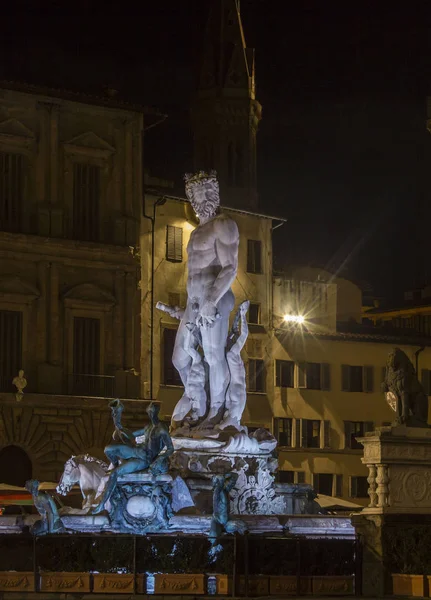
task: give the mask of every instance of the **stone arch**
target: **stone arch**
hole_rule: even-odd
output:
[[[33,469],[31,460],[26,452],[20,447],[12,444],[4,447],[0,451],[0,483],[5,483],[11,485],[23,487],[26,481],[32,478],[32,471]]]

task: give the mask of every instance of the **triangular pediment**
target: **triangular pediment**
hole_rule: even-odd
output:
[[[66,299],[101,304],[114,304],[115,300],[114,296],[109,291],[91,283],[86,283],[77,285],[67,291],[64,295]]]
[[[76,146],[84,148],[89,148],[103,151],[112,153],[116,150],[108,142],[93,132],[91,131],[81,134],[66,142],[67,145]]]
[[[23,124],[15,118],[9,118],[0,122],[0,134],[16,137],[35,139],[35,133],[29,129]]]
[[[37,287],[30,283],[22,279],[17,276],[2,276],[0,279],[0,294],[20,295],[38,297],[41,295]]]

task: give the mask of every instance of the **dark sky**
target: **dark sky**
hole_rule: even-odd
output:
[[[257,72],[257,96],[263,106],[263,118],[258,136],[259,199],[266,212],[287,217],[290,221],[274,234],[279,268],[292,262],[326,266],[373,285],[377,294],[393,295],[418,283],[427,274],[431,202],[428,179],[431,165],[431,136],[426,130],[426,97],[431,88],[430,5],[426,0],[393,2],[244,0],[241,6],[247,44],[256,48]],[[170,116],[166,123],[149,131],[146,142],[146,160],[155,174],[180,180],[182,172],[191,168],[191,138],[188,110],[194,87],[205,22],[211,0],[136,2],[76,1],[66,7],[64,2],[19,2],[3,9],[0,48],[2,55],[2,77],[99,92],[108,84],[118,89],[121,96],[159,107]]]

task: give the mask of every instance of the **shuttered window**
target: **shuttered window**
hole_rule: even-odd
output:
[[[23,314],[19,311],[12,311],[2,310],[0,313],[0,382],[3,390],[8,390],[12,389],[12,379],[18,375],[18,371],[23,368],[22,359]]]
[[[265,392],[264,362],[264,361],[259,359],[249,359],[248,364],[248,391],[253,392]]]
[[[364,436],[367,431],[373,431],[374,427],[374,422],[360,422],[344,421],[345,435],[345,448],[358,449],[363,450],[363,445],[355,438]]]
[[[329,496],[333,496],[333,474],[321,473],[314,473],[313,476],[313,487],[317,494],[323,494]]]
[[[253,324],[260,324],[260,304],[254,303],[250,303],[247,319],[248,323]]]
[[[283,470],[279,470],[277,473],[277,478],[278,482],[282,483],[293,484],[294,482],[295,476],[295,472],[293,471]]]
[[[88,241],[99,241],[100,235],[100,202],[101,180],[101,171],[100,167],[94,165],[82,163],[75,163],[74,168],[73,191],[73,238]]]
[[[370,393],[374,391],[374,366],[361,366],[341,365],[342,373],[342,391],[359,392],[365,392]]]
[[[293,388],[294,386],[294,362],[290,361],[276,360],[275,366],[276,370],[276,387]]]
[[[350,496],[353,498],[368,498],[368,489],[369,485],[366,476],[352,476],[350,479]]]
[[[321,427],[321,420],[314,420],[302,419],[302,433],[302,447],[307,448],[321,448],[321,435],[320,431]]]
[[[247,242],[247,272],[251,273],[262,274],[262,248],[261,241],[257,240],[252,240],[248,239]]]
[[[172,363],[172,359],[177,331],[176,329],[167,328],[163,330],[163,365],[164,385],[183,386],[179,373]]]
[[[274,435],[278,442],[279,446],[283,446],[292,447],[292,418],[274,418]]]
[[[326,363],[317,363],[311,362],[307,363],[303,362],[297,364],[297,375],[296,384],[298,388],[312,389],[317,390],[330,390],[330,365]]]
[[[21,230],[22,222],[23,199],[24,183],[23,156],[18,154],[0,152],[0,231],[18,232]]]
[[[82,317],[74,317],[73,340],[73,374],[97,375],[100,374],[100,319]]]
[[[183,258],[182,254],[183,250],[183,228],[169,225],[168,224],[166,234],[166,260],[173,262],[182,262]]]

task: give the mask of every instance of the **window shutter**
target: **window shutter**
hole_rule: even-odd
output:
[[[374,431],[374,422],[365,422],[364,425],[364,433]]]
[[[349,421],[344,421],[345,440],[345,444],[344,447],[347,448],[351,448],[351,439],[352,429],[351,422]]]
[[[273,434],[277,441],[279,441],[279,420],[278,418],[274,418],[273,423]]]
[[[282,379],[282,362],[276,359],[275,364],[275,386],[277,387],[281,387]]]
[[[305,483],[305,472],[303,471],[298,471],[296,474],[296,479],[298,484],[302,484]]]
[[[430,370],[426,369],[422,369],[421,372],[421,377],[422,385],[427,396],[431,395],[430,392]]]
[[[336,491],[336,497],[340,497],[340,499],[343,495],[343,475],[336,475],[336,488],[335,493]]]
[[[327,363],[322,363],[321,366],[321,390],[329,391],[330,389],[330,365]]]
[[[355,498],[357,497],[357,477],[355,476],[351,476],[350,479],[350,497]]]
[[[319,474],[314,473],[312,477],[313,485],[313,487],[317,494],[319,491]]]
[[[182,262],[182,248],[183,228],[169,225],[167,227],[166,254],[166,260],[173,262]]]
[[[301,421],[300,419],[296,419],[295,422],[295,447],[300,448],[301,446]]]
[[[341,365],[342,373],[342,391],[350,391],[350,369],[349,365]]]
[[[308,429],[307,424],[308,426],[308,421],[305,419],[301,419],[301,447],[306,448],[308,447]]]
[[[363,388],[365,392],[369,393],[373,392],[373,386],[374,388],[373,381],[374,370],[373,366],[367,366],[363,367],[363,378],[364,376],[363,384]]]
[[[297,366],[297,388],[306,388],[306,363],[298,363]]]
[[[324,433],[323,440],[324,438],[324,443],[323,447],[326,448],[330,448],[330,421],[326,419],[323,423],[324,429]]]

